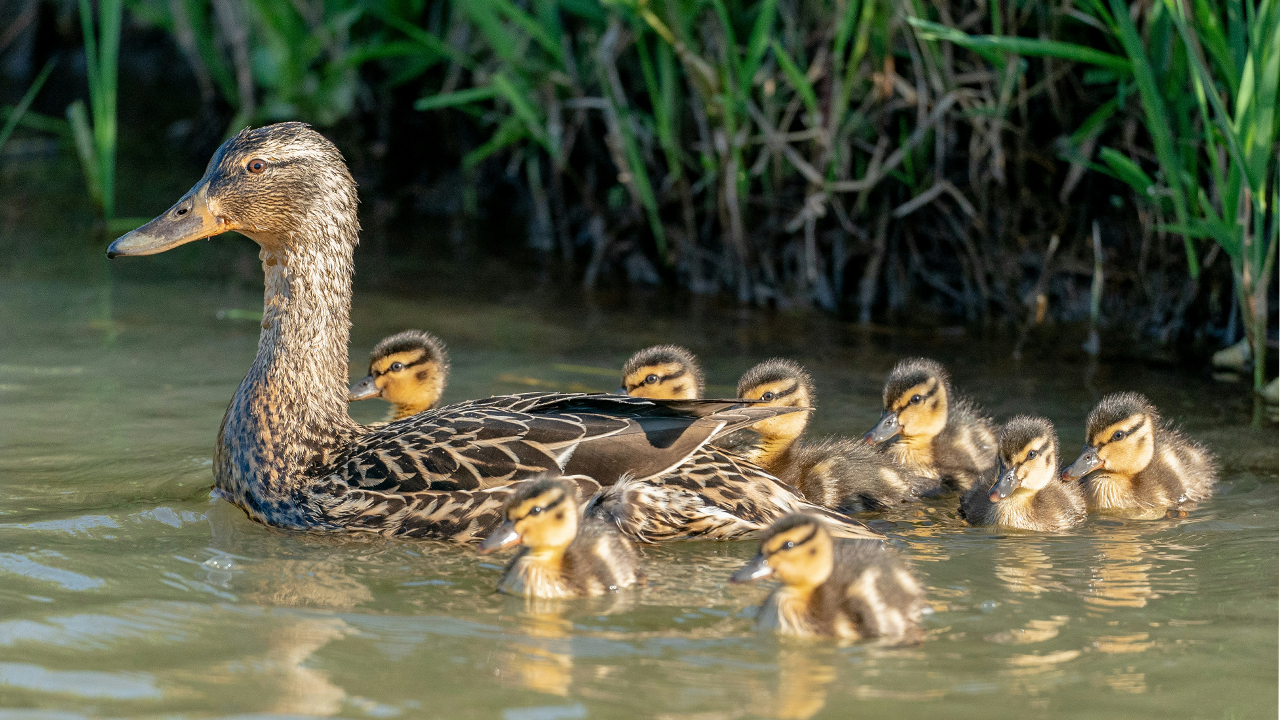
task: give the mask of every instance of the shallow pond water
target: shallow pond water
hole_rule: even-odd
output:
[[[1083,416],[1104,391],[1139,388],[1222,455],[1225,471],[1219,494],[1184,519],[1159,521],[1090,520],[1081,530],[1052,537],[968,528],[954,518],[955,499],[939,500],[873,518],[924,580],[932,608],[923,645],[903,648],[783,641],[753,633],[750,616],[768,588],[728,586],[726,577],[756,550],[753,543],[687,543],[645,549],[649,587],[604,600],[533,606],[492,593],[502,559],[480,558],[469,549],[428,543],[285,533],[250,523],[236,508],[209,498],[211,453],[222,411],[256,351],[259,289],[240,286],[9,279],[0,291],[0,719],[245,716],[560,719],[594,718],[917,717],[1275,717],[1277,708],[1277,467],[1275,426],[1251,430],[1238,388],[1213,385],[1191,373],[1131,365],[1088,366],[1071,360],[1009,363],[1007,345],[928,334],[866,332],[831,321],[698,311],[656,316],[639,306],[607,309],[505,298],[431,294],[412,300],[359,292],[355,303],[352,376],[363,375],[363,355],[382,334],[417,325],[440,333],[451,345],[454,373],[448,400],[547,387],[612,390],[621,360],[638,347],[661,341],[685,342],[707,360],[712,394],[730,395],[737,373],[771,354],[794,356],[814,370],[820,395],[812,433],[862,433],[877,419],[883,373],[902,355],[928,353],[953,365],[957,385],[999,418],[1022,412],[1045,413],[1057,422],[1066,454],[1083,444]],[[374,401],[352,408],[359,420],[376,420],[386,409]]]

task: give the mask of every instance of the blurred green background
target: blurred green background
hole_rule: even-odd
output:
[[[94,225],[103,240],[162,210],[190,185],[219,141],[242,126],[297,118],[320,126],[344,150],[362,187],[365,254],[421,267],[423,257],[532,269],[528,280],[611,290],[653,285],[776,309],[813,308],[868,325],[979,326],[1016,337],[1016,352],[1062,346],[1148,357],[1198,358],[1235,344],[1241,380],[1260,388],[1272,373],[1248,359],[1275,345],[1280,59],[1280,0],[1069,0],[1004,2],[885,0],[616,0],[0,0],[0,63],[4,78],[0,158],[6,225]],[[378,284],[380,272],[363,272],[362,282]]]

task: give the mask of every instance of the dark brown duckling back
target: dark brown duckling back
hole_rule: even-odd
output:
[[[878,541],[836,539],[834,543],[834,567],[831,577],[815,590],[809,605],[812,623],[827,634],[835,635],[835,626],[841,616],[854,623],[863,638],[899,639],[903,643],[919,642],[924,637],[918,623],[925,607],[925,595],[919,583],[894,551]]]

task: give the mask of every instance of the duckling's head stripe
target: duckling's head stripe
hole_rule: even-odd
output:
[[[663,379],[675,379],[687,374],[691,375],[695,383],[697,396],[701,397],[705,389],[705,382],[703,372],[695,356],[687,349],[674,345],[658,345],[641,350],[634,355],[624,364],[622,374],[624,380],[643,368],[658,365],[677,365],[683,370],[665,375]]]
[[[790,380],[794,382],[785,390],[777,392],[777,397],[784,397],[802,389],[812,405],[814,394],[813,379],[799,363],[790,360],[774,358],[761,363],[748,370],[738,382],[737,391],[739,397],[748,397],[754,388]]]
[[[883,397],[884,408],[891,408],[907,391],[932,379],[936,381],[934,390],[930,394],[936,393],[936,387],[946,388],[949,383],[949,376],[944,366],[933,360],[921,358],[901,360],[891,371],[886,380]]]
[[[1092,441],[1097,434],[1110,426],[1138,415],[1144,415],[1151,419],[1154,425],[1158,424],[1158,413],[1156,409],[1146,397],[1136,392],[1121,392],[1111,394],[1102,398],[1090,414],[1086,422],[1086,438]],[[1127,431],[1126,435],[1141,426],[1141,418]]]
[[[445,345],[440,339],[431,333],[419,330],[407,330],[385,338],[376,345],[370,355],[370,365],[381,359],[397,353],[421,350],[424,354],[421,359],[412,363],[432,362],[448,369],[448,357]]]

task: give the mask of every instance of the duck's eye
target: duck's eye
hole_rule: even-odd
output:
[[[1122,430],[1118,430],[1113,433],[1111,440],[1116,441],[1123,439],[1125,436],[1125,432]]]
[[[540,514],[544,511],[542,507],[535,507],[531,509],[529,514],[535,516]]]
[[[264,172],[266,168],[266,161],[260,158],[254,158],[248,162],[246,167],[249,172],[253,174],[260,174]]]
[[[399,362],[395,362],[390,365],[389,370],[392,372],[398,372],[404,369],[403,363]]]
[[[923,399],[922,395],[916,394],[910,398],[910,404],[919,404]]]
[[[655,374],[649,374],[645,379],[645,384],[656,384],[660,378]]]
[[[1038,453],[1035,449],[1027,453],[1026,459],[1029,460],[1035,459],[1038,455]]]
[[[769,391],[762,394],[761,400],[766,401],[770,401],[776,398],[776,393]]]
[[[782,546],[782,550],[789,550],[795,548],[795,542],[791,541],[786,541]]]

